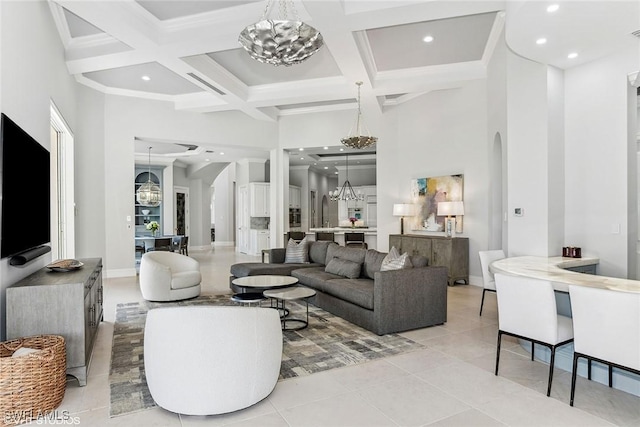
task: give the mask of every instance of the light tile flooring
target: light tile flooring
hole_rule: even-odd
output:
[[[115,307],[117,303],[140,300],[141,296],[135,278],[105,279],[105,320],[100,326],[86,387],[79,387],[75,380],[70,381],[59,412],[67,411],[84,426],[116,425],[121,426],[350,426],[592,426],[609,425],[640,426],[640,398],[579,378],[575,408],[568,406],[571,374],[556,369],[551,398],[546,397],[547,365],[529,360],[526,354],[514,340],[504,337],[500,376],[494,376],[497,315],[495,294],[487,294],[483,316],[478,316],[481,289],[474,286],[457,286],[448,289],[448,322],[444,325],[407,332],[402,335],[424,344],[426,349],[363,364],[281,381],[268,398],[250,408],[226,415],[202,417],[182,416],[158,408],[109,419],[109,395],[108,378]],[[192,251],[191,256],[200,260],[203,276],[203,293],[228,293],[229,266],[235,262],[260,260],[258,258],[234,253],[233,248],[216,248],[210,251]]]

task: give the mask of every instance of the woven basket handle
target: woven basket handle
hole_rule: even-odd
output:
[[[24,339],[22,338],[16,340],[15,347],[10,345],[6,342],[0,343],[3,347],[4,348],[13,352],[24,346],[23,345]]]

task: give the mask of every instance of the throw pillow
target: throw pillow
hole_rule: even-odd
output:
[[[412,268],[413,266],[410,260],[408,252],[400,255],[398,251],[395,247],[392,247],[388,254],[384,259],[381,266],[380,271],[386,271],[397,270],[407,268]]]
[[[305,236],[298,244],[293,239],[289,239],[286,249],[285,256],[285,263],[309,263],[308,246],[309,242],[307,241]]]
[[[326,272],[346,277],[352,279],[359,278],[361,273],[362,266],[358,263],[344,259],[338,258],[332,258],[326,266],[325,271]]]

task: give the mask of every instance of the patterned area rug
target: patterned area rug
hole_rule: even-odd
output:
[[[302,376],[416,350],[425,346],[395,334],[380,336],[357,326],[314,306],[309,305],[309,327],[298,331],[285,331],[280,379]],[[112,417],[151,408],[156,406],[148,390],[144,371],[143,348],[144,326],[148,310],[159,306],[194,305],[237,305],[229,300],[230,295],[214,296],[203,295],[195,299],[171,303],[156,303],[150,302],[118,304],[116,311],[109,380],[110,386],[110,416]],[[305,305],[290,301],[287,305],[293,317],[305,318]]]

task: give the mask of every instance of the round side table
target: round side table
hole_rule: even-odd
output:
[[[315,295],[317,293],[312,289],[298,286],[292,288],[276,290],[276,289],[264,291],[263,295],[276,301],[276,308],[283,311],[284,313],[288,313],[288,309],[286,307],[286,301],[291,301],[303,299],[306,304],[306,320],[290,317],[287,315],[281,318],[282,326],[282,330],[298,330],[306,328],[308,325],[309,319],[308,298]],[[296,326],[288,327],[286,323],[293,323],[298,325]]]

